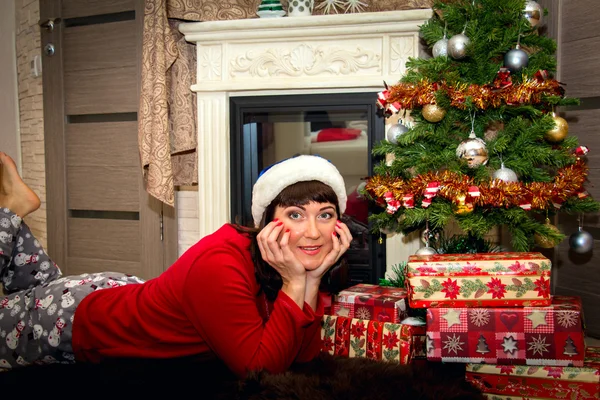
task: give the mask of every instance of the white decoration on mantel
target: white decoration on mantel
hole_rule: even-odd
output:
[[[311,76],[326,73],[337,75],[348,75],[363,69],[375,68],[377,72],[381,72],[380,61],[380,55],[368,50],[364,50],[359,47],[353,50],[349,50],[337,47],[321,46],[315,47],[303,44],[290,50],[285,48],[274,48],[258,54],[254,51],[250,51],[246,54],[239,56],[231,62],[230,77],[234,77],[241,72],[247,72],[252,76],[261,77],[286,75],[290,77]]]
[[[235,96],[245,96],[340,93],[371,92],[375,94],[382,90],[383,82],[396,83],[402,76],[406,56],[419,57],[419,27],[432,16],[431,9],[409,10],[328,15],[317,15],[301,18],[251,18],[247,19],[183,23],[178,26],[186,40],[197,44],[197,80],[191,89],[197,94],[198,114],[198,167],[199,173],[197,197],[198,213],[196,223],[199,229],[189,243],[212,233],[229,220],[231,214],[230,173],[230,122],[229,99]],[[393,265],[408,258],[420,244],[418,234],[411,236],[396,235],[387,241],[387,265]],[[275,55],[286,56],[274,61]]]
[[[324,13],[327,14],[332,14],[332,10],[335,14],[338,14],[338,7],[342,10],[345,4],[345,0],[323,0],[319,5],[314,8],[317,9],[324,9]]]
[[[346,0],[345,3],[346,9],[345,7],[345,12],[358,13],[364,11],[364,7],[368,7],[368,4],[363,2],[359,0]]]
[[[199,46],[198,51],[200,61],[198,66],[201,71],[201,76],[203,80],[220,80],[221,76],[222,60],[222,54],[221,45],[216,45],[214,46]]]
[[[390,72],[396,74],[404,75],[406,70],[405,65],[409,57],[414,57],[415,51],[415,45],[414,41],[410,40],[412,38],[403,36],[401,37],[392,37],[390,40],[391,55],[390,56],[391,65],[390,66]]]

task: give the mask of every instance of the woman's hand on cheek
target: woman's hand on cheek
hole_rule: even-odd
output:
[[[349,248],[352,237],[348,227],[342,221],[337,221],[336,225],[332,234],[332,241],[333,245],[332,249],[324,259],[322,263],[317,269],[307,272],[307,278],[320,281],[322,277],[340,258]]]
[[[290,249],[288,245],[290,234],[289,229],[285,229],[283,222],[275,220],[265,226],[258,235],[257,239],[263,260],[273,267],[281,276],[284,284],[296,283],[303,284],[306,278],[306,272],[304,267]]]

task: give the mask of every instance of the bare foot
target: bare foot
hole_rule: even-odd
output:
[[[40,207],[40,199],[25,183],[19,175],[15,163],[10,156],[0,151],[0,207],[7,208],[21,217],[23,217],[36,210]]]

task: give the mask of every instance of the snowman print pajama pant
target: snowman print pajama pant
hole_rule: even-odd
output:
[[[63,277],[59,268],[49,257],[21,218],[5,208],[0,208],[0,279],[4,288],[4,295],[0,295],[0,371],[34,363],[74,363],[74,356],[71,344],[72,328],[76,307],[85,296],[94,291],[129,284],[138,284],[144,282],[136,277],[114,272],[97,273]]]

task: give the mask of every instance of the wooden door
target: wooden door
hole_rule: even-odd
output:
[[[40,0],[40,26],[43,60],[44,120],[45,135],[48,229],[48,252],[65,273],[70,275],[87,272],[116,271],[133,274],[147,279],[159,275],[174,261],[176,254],[176,228],[174,210],[148,195],[144,189],[137,140],[137,120],[143,15],[143,0]]]
[[[586,157],[590,168],[587,185],[588,192],[600,202],[600,138],[597,133],[600,122],[600,76],[597,72],[600,67],[600,58],[597,49],[600,45],[600,33],[596,28],[600,15],[600,10],[596,0],[564,0],[559,2],[552,0],[540,0],[540,4],[549,9],[548,30],[557,41],[558,49],[558,80],[564,82],[567,96],[579,98],[582,105],[560,110],[561,115],[568,120],[569,128],[569,135],[577,136],[580,144],[589,147],[590,151]],[[600,221],[599,214],[585,214],[582,228],[592,234],[594,241],[593,251],[586,254],[579,254],[572,251],[569,245],[569,236],[578,230],[578,216],[561,214],[558,220],[558,226],[567,237],[554,251],[553,292],[557,294],[581,296],[588,336],[600,338]]]

